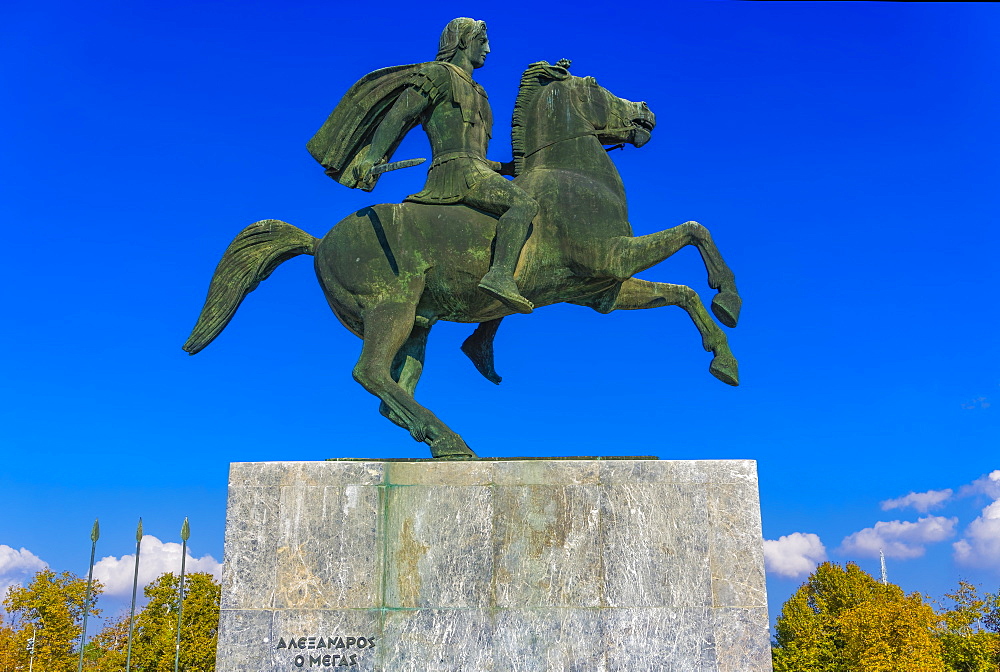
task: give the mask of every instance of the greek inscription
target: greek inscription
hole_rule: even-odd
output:
[[[282,636],[274,649],[278,650],[287,648],[292,649],[311,649],[334,648],[342,649],[346,648],[371,649],[375,648],[376,639],[372,637],[337,637],[303,636],[297,638],[293,637],[286,639]]]
[[[292,660],[293,665],[297,668],[330,667],[349,667],[359,665],[359,654],[347,652],[351,649],[360,650],[371,650],[375,648],[376,641],[375,637],[337,636],[328,636],[310,635],[312,636],[280,637],[275,647],[276,651],[284,649],[314,650],[323,649],[340,649],[338,653],[317,652],[316,654],[296,654]]]
[[[358,654],[341,655],[343,654],[308,655],[308,658],[301,654],[297,654],[293,660],[293,664],[297,667],[323,667],[358,666]]]

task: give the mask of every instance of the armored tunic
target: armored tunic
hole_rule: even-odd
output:
[[[427,105],[421,116],[421,123],[429,138],[432,150],[432,160],[424,189],[403,200],[411,202],[433,204],[451,204],[460,202],[472,187],[484,179],[503,179],[495,171],[485,157],[492,130],[492,114],[485,90],[460,68],[446,62],[433,62],[425,64],[411,76],[409,86],[426,100]]]

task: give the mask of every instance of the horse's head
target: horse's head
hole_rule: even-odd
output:
[[[598,84],[594,77],[572,77],[563,85],[571,90],[574,97],[574,103],[580,114],[592,124],[599,141],[603,144],[627,143],[640,147],[648,142],[655,124],[655,117],[644,102],[633,102],[616,96]]]
[[[521,87],[515,107],[513,130],[514,155],[520,172],[523,160],[544,148],[559,142],[594,135],[601,144],[627,143],[639,147],[648,142],[655,124],[655,117],[644,102],[634,102],[618,97],[599,85],[594,77],[579,77],[568,74],[569,61],[562,60],[553,65],[543,62],[531,64],[522,76]]]

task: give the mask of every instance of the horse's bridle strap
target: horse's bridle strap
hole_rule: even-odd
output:
[[[523,155],[524,160],[525,159],[541,150],[566,141],[588,136],[596,136],[603,133],[610,133],[623,131],[634,130],[634,126],[631,125],[626,127],[606,129],[586,131],[554,140],[548,142]]]

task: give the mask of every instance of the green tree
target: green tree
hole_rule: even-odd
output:
[[[997,631],[996,615],[999,601],[998,596],[987,593],[980,596],[976,586],[961,580],[956,591],[945,595],[953,604],[941,612],[942,628],[940,636],[944,649],[943,659],[953,672],[997,672],[1000,668],[1000,635]]]
[[[947,672],[942,656],[942,644],[937,638],[938,618],[931,606],[925,603],[919,594],[905,595],[897,585],[880,583],[852,562],[843,567],[833,563],[823,563],[785,604],[777,620],[773,652],[774,670],[780,672]]]
[[[132,668],[144,672],[173,672],[174,666],[179,578],[170,572],[162,575],[144,589],[144,595],[150,600],[136,616],[132,645]],[[218,628],[221,587],[209,573],[194,573],[185,576],[185,583],[181,633],[179,669],[188,672],[210,672],[214,670]],[[128,642],[128,614],[124,615],[105,628],[94,640],[95,645],[101,652],[95,668],[101,672],[115,672],[124,669]]]
[[[15,657],[9,670],[28,663],[27,643],[33,632],[35,636],[35,669],[50,672],[73,672],[77,668],[79,640],[82,628],[87,582],[70,572],[57,573],[49,569],[37,572],[27,586],[11,586],[2,603],[8,614],[10,623],[3,635],[8,635],[13,642],[10,656]],[[94,580],[89,613],[97,617],[101,612],[94,605],[101,590],[101,584]],[[5,656],[8,647],[2,649]]]

